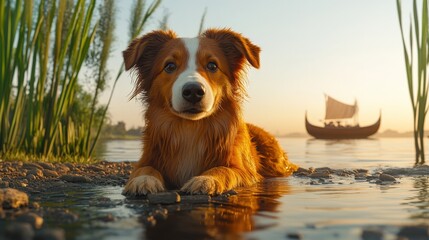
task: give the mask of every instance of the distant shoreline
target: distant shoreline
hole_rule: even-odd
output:
[[[141,136],[129,135],[111,135],[109,136],[104,136],[100,138],[100,141],[111,140],[140,140],[141,138]]]
[[[114,136],[104,137],[100,138],[100,141],[125,140],[141,140],[141,136],[132,136],[126,135],[128,136]],[[387,135],[382,133],[380,134],[376,134],[372,136],[369,137],[369,139],[380,138],[413,138],[412,133],[411,135],[405,134],[391,135]],[[276,138],[307,138],[309,139],[313,138],[313,137],[305,133],[292,133],[294,134],[275,135]]]
[[[400,132],[393,130],[388,129],[386,130],[378,133],[370,137],[371,138],[412,138],[413,136],[413,132],[411,131],[404,132]],[[140,140],[142,136],[132,135],[110,135],[108,136],[104,136],[99,139],[101,140]],[[283,134],[277,135],[275,133],[275,137],[280,138],[312,138],[309,134],[302,132],[294,132],[292,133]],[[429,131],[425,131],[425,135],[429,137]]]

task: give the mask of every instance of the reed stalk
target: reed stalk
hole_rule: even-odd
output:
[[[207,12],[207,8],[205,8],[205,9],[200,20],[200,23],[198,32],[198,36],[201,35],[204,29],[204,25]]]
[[[74,123],[69,121],[70,107],[73,102],[79,74],[83,61],[86,57],[89,47],[93,40],[96,28],[90,26],[96,1],[78,0],[72,7],[73,14],[68,25],[64,26],[64,18],[67,6],[67,1],[54,1],[42,0],[38,1],[26,0],[11,1],[7,0],[0,0],[0,46],[2,46],[0,56],[0,152],[2,156],[16,156],[22,153],[30,155],[50,157],[54,156],[63,157],[70,154],[80,156],[83,150],[79,148],[81,139],[80,134],[85,130],[76,127]]]
[[[65,0],[0,0],[0,158],[14,158],[55,160],[62,159],[77,161],[89,161],[100,134],[117,82],[125,67],[121,66],[115,79],[107,105],[100,110],[97,99],[106,81],[106,65],[112,41],[112,32],[103,31],[112,26],[112,22],[100,22],[100,31],[97,32],[99,22],[94,18],[94,10],[96,6],[96,0],[79,0],[75,1]],[[79,77],[97,33],[101,35],[108,34],[100,51],[103,59],[97,70],[95,95],[82,95],[90,100],[85,103],[91,106],[84,108],[79,107],[79,101],[82,96],[79,83]],[[160,5],[161,0],[155,0],[144,10],[145,1],[137,0],[141,7],[134,12],[130,40],[140,34],[148,20]],[[104,13],[113,14],[113,1],[106,0],[110,5]],[[84,121],[79,115],[89,116]],[[102,120],[95,120],[97,114]]]
[[[151,17],[155,12],[161,4],[162,0],[154,0],[145,10],[146,0],[137,0],[134,5],[132,9],[133,9],[129,29],[129,43],[136,37],[143,32],[145,26]],[[96,145],[96,141],[99,139],[106,115],[119,79],[123,73],[125,69],[124,67],[124,63],[122,63],[118,71],[114,80],[107,104],[102,112],[102,118],[100,123],[96,131],[95,140],[91,145],[89,149],[89,156],[93,153]]]
[[[428,14],[428,7],[427,0],[422,0],[421,13],[420,18],[418,12],[417,1],[413,0],[413,11],[410,23],[408,38],[408,45],[407,43],[403,25],[402,14],[402,5],[401,0],[397,0],[397,9],[400,29],[401,33],[405,63],[408,88],[413,112],[413,126],[415,153],[415,165],[421,165],[425,163],[424,138],[424,129],[426,116],[429,107],[428,102],[428,92],[429,88],[427,70],[429,61]],[[418,55],[414,56],[414,51]]]

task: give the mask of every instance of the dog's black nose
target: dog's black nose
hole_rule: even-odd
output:
[[[183,86],[182,93],[183,98],[187,101],[193,104],[197,103],[201,101],[205,94],[205,89],[203,85],[201,83],[197,82],[193,82],[191,83],[187,83]]]

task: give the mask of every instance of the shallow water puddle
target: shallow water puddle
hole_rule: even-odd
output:
[[[122,187],[83,187],[79,185],[74,188],[64,189],[31,198],[40,199],[47,215],[45,224],[51,227],[63,227],[66,231],[68,239],[218,239],[286,239],[299,236],[303,239],[361,239],[363,230],[374,229],[384,235],[384,239],[394,239],[401,226],[423,224],[429,222],[429,178],[425,177],[400,177],[400,184],[378,185],[346,178],[335,178],[331,184],[310,185],[311,179],[295,177],[271,179],[247,189],[238,189],[237,194],[224,201],[218,200],[211,203],[197,204],[185,203],[161,206],[148,204],[145,199],[130,200],[121,195]],[[69,213],[64,213],[64,209],[69,209]]]

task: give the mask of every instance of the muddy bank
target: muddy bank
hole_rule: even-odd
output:
[[[64,163],[48,163],[44,162],[36,163],[14,162],[0,162],[0,187],[7,188],[7,187],[16,188],[26,192],[35,192],[49,189],[50,185],[72,183],[88,183],[96,185],[123,185],[126,181],[132,169],[132,163],[128,162],[114,162],[116,163],[102,161],[98,163],[92,164]]]
[[[62,163],[51,163],[41,162],[37,163],[15,162],[0,162],[0,227],[1,233],[5,236],[0,236],[9,239],[65,239],[66,235],[64,228],[57,228],[51,229],[43,227],[45,221],[57,221],[64,225],[72,224],[78,221],[80,216],[67,208],[61,207],[41,207],[45,201],[64,201],[63,199],[67,197],[64,192],[74,189],[78,191],[83,188],[93,188],[97,186],[121,186],[125,184],[132,169],[132,164],[128,162],[113,163],[103,162],[92,164]],[[105,207],[114,204],[105,199],[94,199],[95,204],[104,204]]]
[[[123,187],[133,166],[130,162],[113,163],[109,162],[102,162],[90,165],[83,164],[0,162],[0,239],[72,239],[79,233],[71,233],[77,225],[104,226],[118,221],[118,217],[111,214],[103,212],[103,209],[125,206],[139,212],[139,222],[147,228],[155,227],[158,222],[166,221],[169,216],[174,218],[177,212],[198,208],[207,204],[217,204],[221,205],[230,204],[242,195],[240,191],[232,191],[220,196],[191,196],[175,191],[171,191],[142,198],[115,199],[91,194],[92,189],[114,186]],[[344,184],[343,179],[371,184],[389,185],[400,184],[402,176],[429,176],[429,166],[423,166],[418,168],[382,169],[371,172],[365,169],[346,169],[318,168],[300,169],[295,173],[293,178],[298,179],[303,185]],[[406,237],[410,239],[427,239],[429,232],[428,226],[403,226],[398,233],[398,237]],[[362,229],[362,239],[384,239],[376,236],[383,236],[383,228]],[[301,239],[300,232],[285,234],[286,239]],[[81,194],[82,191],[86,193],[79,197],[79,202],[68,202],[72,194]],[[97,214],[85,210],[88,208],[96,209]]]

